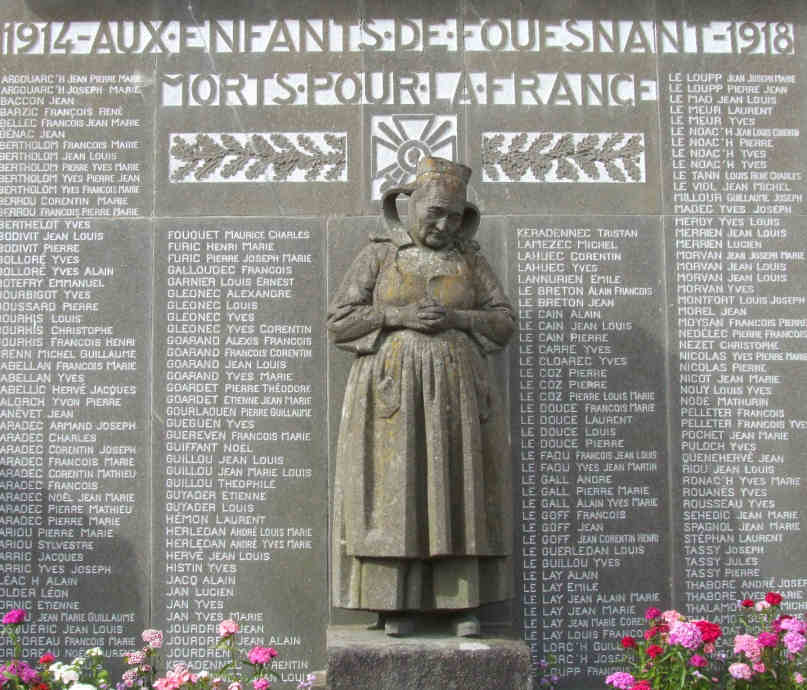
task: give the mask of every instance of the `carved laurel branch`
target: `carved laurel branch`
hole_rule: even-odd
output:
[[[588,134],[575,145],[573,133],[562,134],[550,148],[557,135],[553,133],[541,133],[527,146],[529,134],[524,132],[514,136],[505,150],[505,135],[501,133],[482,137],[482,165],[489,181],[500,181],[499,166],[509,180],[518,181],[529,171],[539,180],[544,182],[554,163],[556,178],[578,181],[581,173],[593,180],[600,180],[600,163],[609,179],[619,182],[627,182],[626,174],[634,182],[641,181],[640,156],[644,151],[643,141],[641,135],[631,135],[620,148],[616,148],[627,136],[619,132],[606,137],[600,145],[600,134]],[[622,168],[615,164],[621,162]]]
[[[326,133],[323,137],[331,151],[325,151],[309,136],[303,133],[296,134],[296,144],[284,133],[273,133],[268,135],[270,141],[260,134],[254,134],[243,144],[230,134],[212,135],[197,133],[194,142],[189,144],[182,136],[175,135],[170,150],[171,157],[184,163],[173,171],[170,181],[179,182],[191,174],[198,180],[205,180],[218,171],[219,175],[225,179],[233,178],[245,169],[244,176],[249,180],[257,180],[272,166],[272,179],[279,182],[286,181],[295,170],[305,170],[305,181],[314,181],[321,179],[332,181],[339,179],[345,169],[346,161],[346,137]]]

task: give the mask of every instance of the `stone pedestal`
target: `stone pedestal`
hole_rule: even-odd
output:
[[[328,630],[328,659],[327,690],[457,690],[469,688],[484,688],[488,690],[529,690],[533,687],[529,649],[524,642],[512,639],[484,637],[474,638],[460,638],[437,634],[426,634],[403,638],[390,638],[383,631],[367,630],[358,626],[331,626]]]

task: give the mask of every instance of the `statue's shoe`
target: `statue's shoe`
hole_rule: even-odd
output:
[[[469,614],[464,614],[457,617],[453,622],[453,627],[455,636],[460,637],[477,637],[481,635],[481,626],[477,617]]]
[[[397,637],[405,637],[413,634],[415,630],[415,622],[413,618],[408,616],[387,617],[384,622],[384,628],[386,636]]]
[[[375,621],[366,627],[367,630],[379,630],[384,629],[385,625],[385,614],[380,612],[379,612]]]

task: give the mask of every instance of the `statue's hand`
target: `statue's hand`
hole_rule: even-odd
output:
[[[448,308],[432,300],[428,299],[415,304],[399,307],[389,307],[385,313],[385,322],[387,326],[395,328],[406,328],[427,333],[435,333],[451,329],[466,330],[470,328],[467,313]]]
[[[448,310],[443,306],[432,301],[424,301],[400,307],[390,307],[385,310],[385,324],[394,328],[405,328],[427,333],[433,333],[453,327],[447,324],[449,320],[448,313],[453,311]]]

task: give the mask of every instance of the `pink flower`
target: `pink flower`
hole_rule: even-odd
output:
[[[697,649],[703,642],[702,634],[698,626],[693,623],[682,621],[672,623],[669,635],[669,643],[672,645],[679,645],[692,650]]]
[[[228,687],[228,690],[242,690],[242,685],[239,681],[235,681],[231,683],[230,683]]]
[[[605,681],[607,685],[611,685],[619,690],[631,690],[636,681],[634,677],[629,673],[623,672],[616,672],[606,677]]]
[[[779,640],[778,636],[774,633],[763,631],[757,637],[757,641],[761,647],[776,647]]]
[[[708,663],[707,659],[700,655],[696,654],[690,658],[689,664],[697,668],[701,668],[707,665]]]
[[[649,607],[645,613],[645,618],[649,621],[654,619],[660,616],[662,612],[657,608],[653,607]]]
[[[190,670],[185,664],[180,663],[175,665],[173,672],[174,677],[178,680],[180,684],[184,684],[190,682],[196,682],[193,680],[193,676]]]
[[[794,681],[798,684],[803,684],[805,680],[804,675],[803,677],[801,673],[795,671],[794,676]]]
[[[802,620],[791,617],[781,618],[779,622],[780,629],[795,632],[804,635],[807,630],[807,626]]]
[[[789,652],[794,655],[799,653],[805,645],[807,638],[799,633],[790,631],[783,636],[783,641]]]
[[[747,664],[743,663],[734,663],[729,666],[729,672],[732,677],[736,679],[750,679],[752,674],[751,668]]]
[[[132,652],[126,655],[125,659],[128,664],[135,666],[141,664],[145,661],[146,657],[145,652],[137,650],[139,651]]]
[[[715,644],[711,642],[704,644],[703,650],[705,654],[712,654],[715,650]]]
[[[752,664],[752,668],[754,672],[759,673],[764,673],[766,669],[764,663],[759,662]]]
[[[122,674],[122,678],[123,682],[126,687],[132,687],[138,676],[138,671],[135,669],[128,669]],[[156,688],[156,682],[155,685]]]
[[[680,613],[675,610],[667,610],[660,615],[666,624],[671,625],[674,623],[683,619],[683,617]]]
[[[778,633],[782,631],[782,623],[786,620],[792,618],[792,616],[786,615],[783,614],[774,619],[771,623],[771,628],[774,632]]]
[[[755,604],[754,608],[757,612],[761,612],[771,607],[771,605],[769,602],[762,600],[764,601],[760,601]]]
[[[4,666],[0,670],[1,674],[10,673],[18,676],[24,685],[29,685],[39,682],[39,677],[38,672],[24,661],[12,661],[11,663]]]
[[[20,624],[24,622],[26,615],[26,611],[23,609],[12,609],[3,616],[2,620],[2,624],[7,625],[11,625]]]
[[[270,686],[270,682],[265,678],[260,677],[256,679],[252,682],[254,690],[267,690]]]
[[[749,660],[753,662],[759,661],[761,654],[761,648],[759,642],[752,635],[746,634],[735,635],[734,646],[734,654],[744,653]]]
[[[153,629],[147,629],[142,632],[141,637],[146,644],[153,649],[161,648],[163,641],[163,634],[161,631]]]
[[[182,684],[175,676],[170,674],[155,681],[154,686],[155,690],[178,690]]]
[[[239,629],[237,622],[231,619],[227,619],[222,621],[221,621],[218,627],[218,633],[220,638],[226,638],[231,636],[237,633]]]
[[[263,647],[257,646],[252,648],[248,654],[248,660],[253,664],[263,664],[270,663],[272,659],[278,656],[277,651],[271,647]]]

